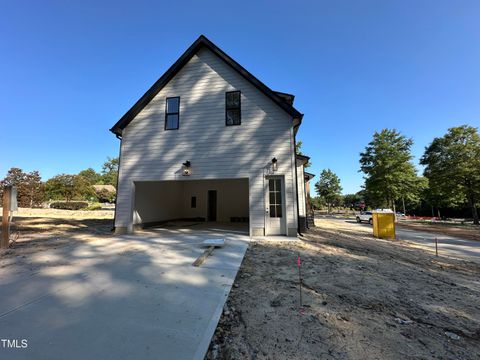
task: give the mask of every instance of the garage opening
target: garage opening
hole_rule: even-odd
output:
[[[145,181],[135,182],[135,193],[133,217],[134,228],[145,228],[180,225],[189,223],[203,227],[208,226],[223,227],[227,229],[241,229],[248,232],[249,226],[249,188],[248,179],[221,179],[217,180],[189,180],[167,181]]]

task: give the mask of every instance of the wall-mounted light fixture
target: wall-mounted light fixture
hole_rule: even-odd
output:
[[[191,175],[191,162],[187,160],[186,162],[182,164],[182,172],[183,176],[187,176]]]
[[[274,157],[274,159],[273,157],[271,161],[272,165],[272,170],[273,172],[277,171],[277,164],[278,160]]]

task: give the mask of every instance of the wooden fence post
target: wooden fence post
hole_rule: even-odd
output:
[[[9,247],[9,219],[10,207],[11,191],[11,187],[9,186],[4,188],[3,195],[3,203],[2,226],[2,235],[0,243],[0,248],[4,248],[4,249]]]

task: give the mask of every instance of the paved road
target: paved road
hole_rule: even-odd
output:
[[[75,241],[71,245],[33,254],[25,264],[15,260],[6,267],[0,266],[0,339],[18,340],[21,347],[23,338],[27,341],[27,347],[10,349],[0,348],[0,359],[203,359],[250,239],[247,234],[217,231],[200,231],[193,229],[183,231],[167,230],[141,235],[128,235],[90,241]],[[214,252],[201,267],[193,267],[192,262],[205,250],[199,245],[205,238],[226,237],[226,246]]]
[[[439,255],[445,255],[480,263],[480,242],[472,240],[458,238],[449,236],[442,234],[408,229],[397,227],[396,232],[398,239],[408,241],[424,247],[433,252],[435,251],[435,237],[438,241]],[[350,230],[356,229],[358,231],[368,233],[372,233],[372,226],[364,223],[360,224],[356,223],[355,220],[342,218],[332,218],[324,218],[338,223]]]
[[[437,238],[438,243],[439,255],[446,255],[468,260],[478,262],[480,262],[480,242],[472,240],[464,239],[448,236],[443,234],[413,230],[397,227],[397,237],[398,239],[410,241],[428,248],[432,251],[435,251],[435,238]]]

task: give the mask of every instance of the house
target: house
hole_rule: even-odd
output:
[[[92,185],[94,191],[98,198],[100,202],[112,202],[115,198],[116,192],[116,188],[112,185],[106,185],[98,184],[96,185]]]
[[[304,164],[306,159],[295,155],[295,137],[304,115],[293,107],[294,95],[274,91],[270,89],[209,40],[203,34],[186,51],[110,130],[121,140],[119,172],[115,218],[115,231],[119,233],[134,231],[135,227],[182,219],[193,219],[217,222],[244,222],[249,227],[250,236],[277,235],[295,236],[305,227],[306,206]]]

